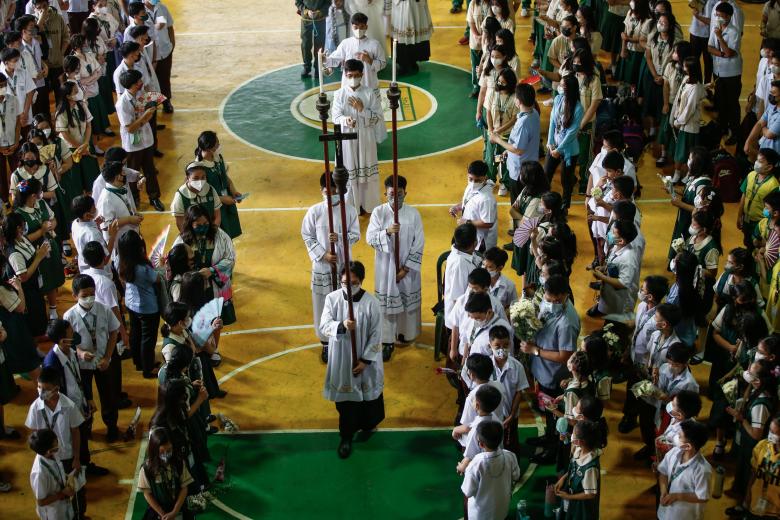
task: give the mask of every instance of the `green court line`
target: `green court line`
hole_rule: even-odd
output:
[[[287,519],[302,518],[335,519],[366,517],[374,519],[455,519],[463,517],[462,496],[459,489],[462,478],[455,473],[455,465],[460,457],[447,429],[423,429],[380,431],[364,442],[355,442],[353,456],[341,461],[335,451],[339,436],[334,432],[319,432],[260,433],[237,435],[220,434],[208,438],[213,461],[206,465],[211,476],[220,458],[226,459],[226,482],[215,485],[213,492],[225,509],[214,503],[197,517],[205,520],[239,518]],[[514,497],[512,511],[518,499],[526,499],[535,519],[542,516],[545,482],[554,480],[554,466],[538,467]],[[146,506],[144,498],[134,487],[135,499],[129,503],[128,519],[141,519]],[[522,473],[528,468],[527,452],[522,452],[519,461]],[[521,440],[536,432],[533,427],[520,429]],[[242,516],[234,516],[225,510],[232,510]]]

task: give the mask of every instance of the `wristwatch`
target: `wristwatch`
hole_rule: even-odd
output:
[[[537,347],[534,354],[536,357],[540,357],[540,354],[541,350],[537,345]]]

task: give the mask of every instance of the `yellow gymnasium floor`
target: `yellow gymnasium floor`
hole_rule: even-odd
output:
[[[321,399],[323,369],[311,324],[308,258],[298,231],[306,208],[320,200],[318,179],[323,167],[317,163],[266,153],[230,135],[221,121],[220,104],[236,87],[265,72],[295,64],[289,86],[300,91],[298,22],[292,0],[196,2],[167,1],[175,19],[177,46],[174,55],[174,114],[158,116],[169,127],[160,133],[160,143],[166,157],[158,162],[166,206],[183,180],[183,167],[191,160],[197,135],[208,128],[218,133],[237,188],[252,195],[240,208],[244,234],[236,242],[235,301],[239,319],[222,338],[223,364],[217,371],[229,396],[213,403],[215,411],[227,414],[245,430],[335,428],[338,420],[333,405]],[[482,156],[480,141],[438,155],[401,162],[400,173],[409,179],[408,203],[419,204],[426,232],[423,322],[434,321],[429,309],[435,302],[435,258],[448,248],[454,224],[445,207],[461,197],[467,163]],[[454,394],[443,378],[434,375],[432,327],[426,325],[417,345],[397,349],[386,369],[386,427],[448,426],[454,413]],[[653,473],[633,462],[631,455],[639,446],[638,429],[626,436],[616,432],[626,385],[618,386],[606,412],[612,432],[602,463],[602,518],[654,518]],[[104,426],[97,419],[92,444],[95,462],[112,470],[110,475],[88,483],[89,514],[92,518],[113,519],[125,517],[140,443],[106,445]],[[639,205],[644,215],[642,228],[648,242],[642,274],[665,273],[664,262],[675,213],[656,177],[652,159],[644,158],[640,171],[645,189]],[[13,483],[13,491],[2,496],[3,518],[34,518],[34,505],[28,478],[32,455],[23,442],[0,441],[0,475]],[[468,49],[455,43],[463,32],[465,14],[450,15],[448,0],[429,0],[436,28],[431,51],[435,61],[468,69]],[[569,221],[579,237],[581,253],[572,281],[580,315],[592,304],[591,277],[583,270],[590,257],[582,205],[572,209]],[[753,87],[759,42],[760,6],[744,4],[746,23],[742,48],[745,53],[743,96]],[[148,424],[155,402],[156,382],[145,381],[126,363],[124,388],[143,409],[142,424]],[[282,126],[292,118],[289,108],[273,113],[262,100],[275,94],[260,88],[242,108],[245,121],[274,120]],[[28,405],[35,397],[35,384],[21,380],[22,392],[5,410],[6,424],[22,430]],[[149,242],[173,219],[169,215],[150,212],[143,224],[143,233]],[[518,19],[518,49],[524,71],[530,63],[530,45],[526,41],[531,19]],[[728,206],[724,221],[724,249],[738,246],[734,205]],[[719,518],[732,502],[724,497],[707,504],[708,517]],[[353,252],[373,272],[373,253],[362,240]],[[687,2],[675,1],[672,6],[686,28],[691,15]],[[470,107],[467,80],[449,103]],[[508,226],[507,198],[502,198],[500,237]],[[63,288],[58,304],[61,312],[74,303],[68,291]],[[466,107],[462,125],[471,129],[473,109]],[[597,322],[584,318],[583,333],[596,328]],[[121,411],[120,427],[129,421],[133,410]],[[701,383],[706,380],[706,366],[695,369]],[[287,143],[292,149],[312,147],[292,140]],[[520,422],[533,422],[530,412],[525,408]],[[382,177],[392,172],[389,163],[382,164]],[[370,275],[366,282],[367,290],[373,286]],[[440,127],[437,132],[449,132],[452,128]],[[549,109],[544,108],[545,129]],[[368,219],[361,219],[363,233]]]

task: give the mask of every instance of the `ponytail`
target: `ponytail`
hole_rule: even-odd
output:
[[[170,326],[166,323],[164,323],[161,328],[160,331],[162,336],[166,338],[168,338],[170,334],[171,331]]]

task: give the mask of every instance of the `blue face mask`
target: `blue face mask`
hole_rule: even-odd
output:
[[[611,230],[607,232],[606,239],[607,243],[609,246],[613,246],[615,243],[615,239],[613,235]]]
[[[771,218],[771,211],[765,208],[763,210],[763,216],[766,218]]]

